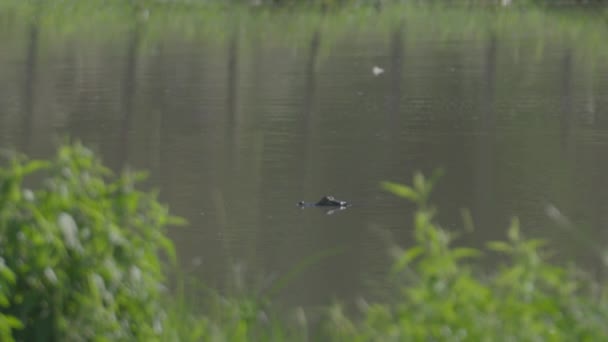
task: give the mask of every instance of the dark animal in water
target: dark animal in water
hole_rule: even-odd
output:
[[[303,201],[298,202],[298,206],[303,207],[319,206],[320,207],[346,207],[350,205],[350,204],[344,201],[341,201],[337,200],[332,196],[324,196],[316,203],[307,203]]]

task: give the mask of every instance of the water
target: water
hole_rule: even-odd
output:
[[[13,23],[0,29],[4,43],[0,47],[0,141],[3,148],[15,148],[41,158],[51,154],[57,138],[66,135],[81,139],[115,169],[128,167],[150,170],[150,186],[160,189],[161,197],[176,214],[189,220],[189,227],[170,229],[184,269],[208,285],[232,290],[242,277],[249,287],[267,289],[300,264],[325,255],[298,273],[279,293],[285,303],[308,305],[381,293],[390,258],[385,235],[406,246],[411,240],[411,204],[384,192],[378,184],[385,180],[408,183],[417,169],[429,174],[439,166],[445,171],[432,200],[441,209],[440,220],[445,228],[462,231],[461,209],[469,208],[476,221],[476,231],[462,235],[457,243],[481,247],[485,241],[503,238],[511,216],[519,215],[525,234],[549,239],[558,257],[575,257],[592,268],[598,258],[588,243],[579,243],[573,234],[601,245],[606,241],[608,166],[608,81],[606,64],[591,64],[577,53],[576,47],[561,39],[539,42],[534,35],[512,38],[490,34],[445,38],[440,34],[412,35],[407,25],[396,26],[383,35],[335,34],[313,29],[298,45],[271,39],[250,41],[238,32],[218,40],[193,39],[174,34],[148,39],[139,27],[108,39],[86,33],[63,36],[50,33],[38,26]],[[297,208],[298,200],[314,201],[329,193],[354,205],[328,216],[324,210]],[[547,216],[548,208],[556,208],[577,227],[568,232]],[[384,73],[374,76],[373,67],[383,68]]]

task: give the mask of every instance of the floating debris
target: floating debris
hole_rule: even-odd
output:
[[[384,69],[377,66],[374,66],[372,69],[372,74],[373,72],[374,76],[378,76],[382,74],[383,72],[384,74]]]

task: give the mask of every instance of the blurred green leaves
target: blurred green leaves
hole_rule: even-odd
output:
[[[606,286],[581,275],[581,271],[551,264],[544,256],[544,241],[524,238],[517,219],[513,220],[507,231],[507,240],[488,242],[488,251],[503,254],[505,262],[493,271],[483,271],[469,260],[481,255],[481,251],[471,248],[451,246],[452,235],[440,227],[434,219],[436,211],[427,204],[437,177],[427,180],[421,173],[415,173],[412,186],[383,182],[382,187],[394,194],[414,202],[418,207],[413,220],[414,245],[398,253],[392,268],[397,290],[390,302],[369,304],[362,307],[363,319],[353,319],[337,306],[328,312],[325,331],[334,341],[425,341],[430,340],[465,341],[606,340],[608,336],[608,301]],[[465,217],[465,225],[472,225],[470,218]]]
[[[60,148],[56,157],[49,161],[35,161],[19,155],[11,156],[0,173],[0,341],[76,340],[215,341],[296,341],[317,340],[350,341],[469,340],[474,341],[517,340],[579,340],[600,341],[608,339],[608,290],[605,285],[578,270],[550,263],[545,256],[544,241],[525,237],[516,218],[507,229],[507,240],[488,242],[486,253],[499,253],[504,261],[491,271],[482,271],[477,262],[483,251],[452,244],[454,234],[442,229],[436,221],[436,211],[428,202],[440,172],[428,179],[418,172],[414,175],[411,186],[388,182],[382,183],[382,187],[396,195],[413,201],[417,206],[412,222],[413,242],[411,247],[398,250],[391,272],[396,287],[390,301],[369,303],[360,299],[361,315],[354,315],[337,305],[323,310],[319,331],[312,327],[304,309],[298,308],[292,320],[270,306],[269,301],[246,292],[239,295],[224,296],[207,288],[203,294],[193,297],[179,278],[175,295],[164,294],[165,268],[158,255],[165,254],[172,263],[176,258],[172,243],[163,234],[167,225],[183,222],[170,216],[167,209],[158,202],[155,194],[136,191],[136,185],[145,175],[130,172],[115,177],[90,151],[79,144],[69,144]],[[304,260],[275,284],[275,291],[311,265],[342,250],[330,249]],[[465,215],[465,226],[472,226],[470,215]]]
[[[11,156],[6,167],[0,169],[0,298],[0,335],[3,341],[18,340],[88,340],[94,338],[114,340],[158,340],[163,326],[164,309],[161,305],[162,287],[165,280],[163,264],[158,255],[162,252],[175,261],[175,252],[172,244],[163,233],[168,223],[175,223],[165,207],[158,202],[155,195],[135,190],[135,183],[143,177],[131,173],[115,176],[101,164],[91,151],[77,143],[61,147],[55,158],[49,161],[32,160],[20,155]],[[25,185],[36,184],[31,190]]]

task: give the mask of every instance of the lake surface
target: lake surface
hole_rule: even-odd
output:
[[[415,170],[430,174],[440,166],[445,172],[433,196],[443,227],[463,232],[461,209],[469,208],[477,226],[473,232],[462,234],[456,243],[480,247],[488,240],[504,238],[511,216],[518,215],[525,235],[549,239],[558,258],[576,258],[592,268],[598,265],[595,249],[608,241],[608,64],[604,58],[590,63],[572,39],[542,38],[536,33],[509,36],[480,29],[474,33],[451,36],[402,23],[384,31],[333,32],[320,27],[297,35],[297,42],[262,35],[255,40],[245,33],[248,27],[226,31],[224,37],[209,39],[170,32],[151,38],[140,24],[113,37],[99,36],[92,30],[61,35],[43,25],[6,19],[0,27],[0,148],[14,148],[40,158],[52,154],[59,137],[67,135],[83,140],[113,169],[128,167],[150,170],[149,186],[160,189],[161,197],[175,214],[188,219],[189,226],[170,229],[184,269],[208,285],[231,290],[242,278],[249,288],[265,289],[304,262],[327,255],[298,273],[280,292],[283,303],[311,305],[381,293],[390,260],[386,235],[404,246],[410,242],[412,205],[383,191],[378,184],[386,180],[409,183]],[[295,205],[299,200],[314,201],[329,193],[354,205],[330,215],[315,208],[301,210]],[[384,72],[375,76],[372,68],[382,68]]]

